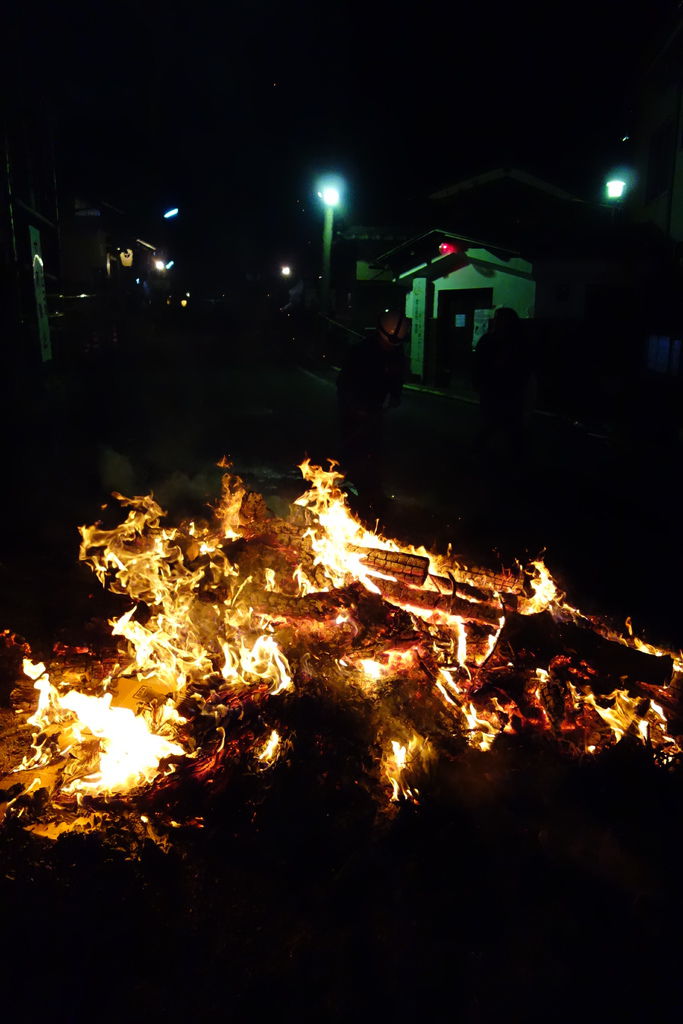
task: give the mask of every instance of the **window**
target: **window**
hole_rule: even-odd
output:
[[[672,339],[668,336],[658,335],[649,335],[647,343],[646,363],[649,370],[657,373],[678,376],[680,364],[681,346],[681,339]]]

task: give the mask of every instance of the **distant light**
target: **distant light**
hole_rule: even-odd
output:
[[[154,259],[154,266],[156,270],[161,271],[165,270],[166,268],[164,261],[159,259]]]
[[[173,218],[177,216],[179,212],[179,208],[173,208],[166,211],[163,215],[164,219],[169,219]]]
[[[622,179],[613,179],[606,182],[606,191],[608,199],[618,199],[622,197],[626,189],[626,182]]]
[[[338,205],[340,200],[340,194],[338,189],[333,186],[325,186],[318,192],[318,196],[322,199],[325,205],[333,207]]]
[[[287,277],[291,276],[291,267],[286,265],[285,265],[281,267],[281,275],[285,277]]]
[[[190,292],[188,292],[190,291],[186,292],[186,297],[189,298],[190,296]]]
[[[180,302],[181,307],[187,307],[188,303],[187,299],[186,298],[182,298]]]
[[[136,278],[135,281],[135,282],[138,286],[140,283],[140,278]]]
[[[624,142],[630,141],[630,135],[627,134],[622,137],[621,141]]]
[[[165,264],[165,270],[170,270],[175,264],[175,260],[171,260]]]

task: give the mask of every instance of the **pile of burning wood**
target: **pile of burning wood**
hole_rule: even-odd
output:
[[[82,527],[81,555],[105,586],[129,599],[127,611],[112,622],[108,648],[59,649],[48,662],[34,662],[25,643],[5,633],[4,662],[17,668],[15,746],[24,752],[0,782],[0,815],[43,836],[95,828],[111,817],[133,817],[155,837],[192,821],[192,810],[180,814],[175,796],[191,779],[210,790],[237,772],[259,774],[296,760],[302,737],[296,704],[311,694],[347,709],[367,748],[353,769],[381,804],[428,799],[430,770],[441,759],[456,759],[468,746],[487,752],[502,735],[541,736],[568,756],[591,756],[622,740],[647,745],[662,765],[679,757],[678,683],[682,665],[676,654],[623,635],[568,605],[541,561],[503,573],[469,567],[452,557],[406,546],[368,531],[348,510],[334,465],[327,471],[304,461],[300,469],[309,486],[284,519],[270,514],[264,500],[227,471],[212,519],[169,525],[153,497],[117,498],[127,515],[117,528]]]

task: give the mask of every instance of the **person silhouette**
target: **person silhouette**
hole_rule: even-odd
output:
[[[481,338],[475,350],[473,382],[480,399],[480,426],[474,448],[479,454],[501,457],[515,461],[523,455],[526,426],[533,403],[533,371],[530,347],[522,323],[514,309],[502,306],[495,312],[490,328]]]
[[[386,500],[383,484],[383,421],[385,409],[400,404],[405,372],[405,358],[403,343],[409,335],[410,324],[404,314],[397,310],[385,310],[378,318],[375,329],[350,349],[340,371],[337,382],[342,468],[357,492],[359,511],[372,515],[381,512]]]

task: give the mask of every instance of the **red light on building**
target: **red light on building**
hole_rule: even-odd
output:
[[[456,253],[459,251],[459,247],[451,241],[442,241],[439,246],[439,251],[440,255],[444,256]]]

